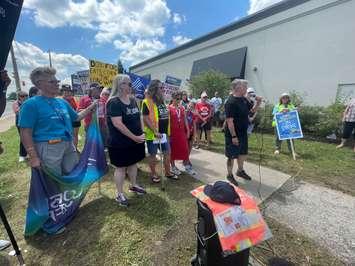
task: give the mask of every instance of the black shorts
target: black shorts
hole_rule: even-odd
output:
[[[350,138],[350,137],[353,132],[353,136],[355,140],[355,122],[344,122],[343,127],[343,133],[342,137],[343,139],[347,139]]]
[[[199,130],[211,130],[211,122],[209,119],[206,124],[205,122],[204,126],[202,122],[198,122],[197,127]]]
[[[72,126],[73,128],[77,128],[81,126],[81,122],[79,121],[74,121],[73,123],[72,121]]]
[[[239,141],[239,145],[235,145],[232,143],[232,139],[229,134],[226,134],[225,137],[225,154],[227,158],[233,159],[238,158],[239,155],[247,155],[248,153],[248,137],[247,132],[244,132],[241,134],[237,132],[237,136]]]

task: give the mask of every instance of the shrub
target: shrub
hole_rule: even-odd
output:
[[[217,91],[223,100],[228,94],[230,90],[230,79],[224,74],[220,72],[213,70],[209,70],[193,77],[190,82],[191,86],[191,91],[194,97],[200,98],[202,91],[206,91],[209,97],[213,97],[215,92]]]

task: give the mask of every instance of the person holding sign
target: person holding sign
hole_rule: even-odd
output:
[[[90,84],[90,87],[88,91],[88,94],[80,98],[78,109],[79,112],[85,109],[86,108],[96,100],[98,100],[100,99],[100,95],[103,88],[99,83],[95,82],[94,82]],[[92,119],[92,115],[88,115],[84,120],[84,126],[86,131],[89,126],[90,124]]]
[[[251,177],[244,171],[244,162],[246,159],[248,152],[248,135],[247,131],[249,123],[249,116],[250,112],[256,112],[260,105],[262,98],[257,95],[255,99],[256,101],[254,105],[245,97],[247,90],[248,81],[241,79],[234,79],[231,84],[231,93],[225,105],[226,120],[225,137],[225,154],[228,159],[227,162],[227,170],[228,172],[227,179],[237,186],[238,184],[233,175],[233,169],[234,159],[237,159],[238,167],[236,175],[246,180],[251,180]]]
[[[275,116],[278,113],[285,113],[296,109],[296,108],[291,102],[290,95],[287,93],[283,93],[279,99],[279,103],[275,105],[273,109],[272,114],[274,117],[272,124],[272,127],[276,128],[275,129],[275,150],[274,154],[279,156],[281,149],[282,140],[279,139],[276,127],[276,123]],[[294,141],[290,138],[287,142],[290,153],[292,153],[291,141]]]
[[[153,183],[158,183],[161,181],[159,176],[156,173],[156,157],[158,149],[161,145],[161,151],[164,157],[164,162],[165,174],[167,178],[178,179],[176,175],[171,173],[170,168],[170,150],[168,138],[169,134],[169,114],[168,109],[164,103],[163,92],[163,84],[158,80],[152,80],[148,87],[146,97],[142,102],[142,110],[144,126],[144,130],[146,138],[147,147],[149,155],[149,165],[151,173],[151,179]]]
[[[85,109],[78,113],[72,108],[68,102],[60,98],[55,98],[59,93],[59,82],[55,75],[57,70],[47,67],[38,67],[31,72],[30,78],[32,82],[41,92],[40,96],[33,97],[25,101],[21,108],[19,118],[19,123],[21,139],[29,156],[29,163],[32,168],[40,168],[42,165],[49,169],[58,176],[70,173],[79,161],[79,157],[73,142],[73,131],[72,122],[79,121],[96,110],[97,104],[95,101]]]
[[[146,192],[144,189],[136,183],[137,171],[137,163],[145,158],[145,147],[144,145],[145,137],[143,133],[139,109],[135,99],[131,97],[132,90],[131,86],[132,86],[129,76],[124,74],[119,74],[114,78],[111,95],[107,103],[107,123],[109,131],[108,151],[111,163],[115,168],[114,177],[117,190],[117,195],[116,200],[120,206],[128,207],[128,201],[123,192],[123,185],[126,174],[126,172],[131,181],[131,185],[128,190],[142,196]]]

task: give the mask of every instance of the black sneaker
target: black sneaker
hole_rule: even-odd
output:
[[[146,194],[146,192],[143,188],[138,185],[134,186],[130,186],[129,188],[129,191],[132,192],[136,193],[138,195],[142,195]]]
[[[171,175],[166,175],[166,178],[174,180],[179,180],[179,177],[175,174],[169,174]]]
[[[116,200],[115,198],[116,202],[118,202],[120,206],[124,207],[128,207],[129,205],[127,198],[122,194],[119,194],[116,198]]]
[[[237,176],[242,178],[246,180],[250,180],[249,181],[253,179],[243,170],[238,170],[236,174]]]
[[[226,179],[230,182],[236,186],[238,186],[238,183],[235,179],[233,175],[227,175]]]

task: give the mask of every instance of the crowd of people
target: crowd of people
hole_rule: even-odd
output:
[[[145,98],[140,102],[136,101],[130,78],[127,74],[118,74],[113,81],[112,88],[105,88],[94,81],[77,103],[71,86],[64,84],[60,88],[55,69],[47,67],[39,67],[32,71],[30,78],[34,86],[29,92],[19,91],[16,100],[13,104],[13,110],[16,116],[16,124],[20,137],[19,163],[28,159],[30,166],[34,168],[45,167],[58,176],[70,173],[79,160],[78,149],[79,130],[82,119],[84,128],[87,131],[92,119],[92,114],[96,109],[102,139],[112,166],[115,168],[114,176],[117,192],[116,201],[122,206],[128,207],[129,203],[123,189],[124,180],[127,174],[130,180],[129,191],[141,195],[146,194],[145,189],[137,183],[137,164],[147,156],[152,183],[160,183],[162,176],[157,173],[157,156],[159,151],[164,162],[163,171],[165,177],[172,180],[178,180],[182,171],[192,175],[197,175],[190,160],[190,154],[193,147],[199,148],[205,133],[207,148],[211,142],[211,126],[223,127],[225,138],[225,154],[227,158],[227,179],[234,184],[239,185],[233,173],[234,159],[237,163],[236,176],[251,181],[243,166],[248,153],[248,137],[253,130],[256,113],[263,99],[255,94],[255,90],[248,87],[248,81],[241,79],[236,79],[231,82],[231,91],[224,103],[217,91],[210,100],[203,90],[198,101],[185,91],[175,91],[169,99],[164,98],[163,83],[159,80],[152,80],[145,91]],[[344,129],[342,141],[338,148],[342,148],[355,128],[355,99],[352,99],[344,113]],[[283,93],[274,108],[273,114],[295,110],[289,94]],[[1,71],[2,96],[1,109],[2,113],[6,103],[3,99],[10,81],[5,71]],[[281,143],[275,128],[275,155],[280,154]],[[176,162],[181,161],[184,169],[178,169]],[[292,140],[287,140],[290,151]],[[221,118],[223,113],[225,117],[224,124]]]

